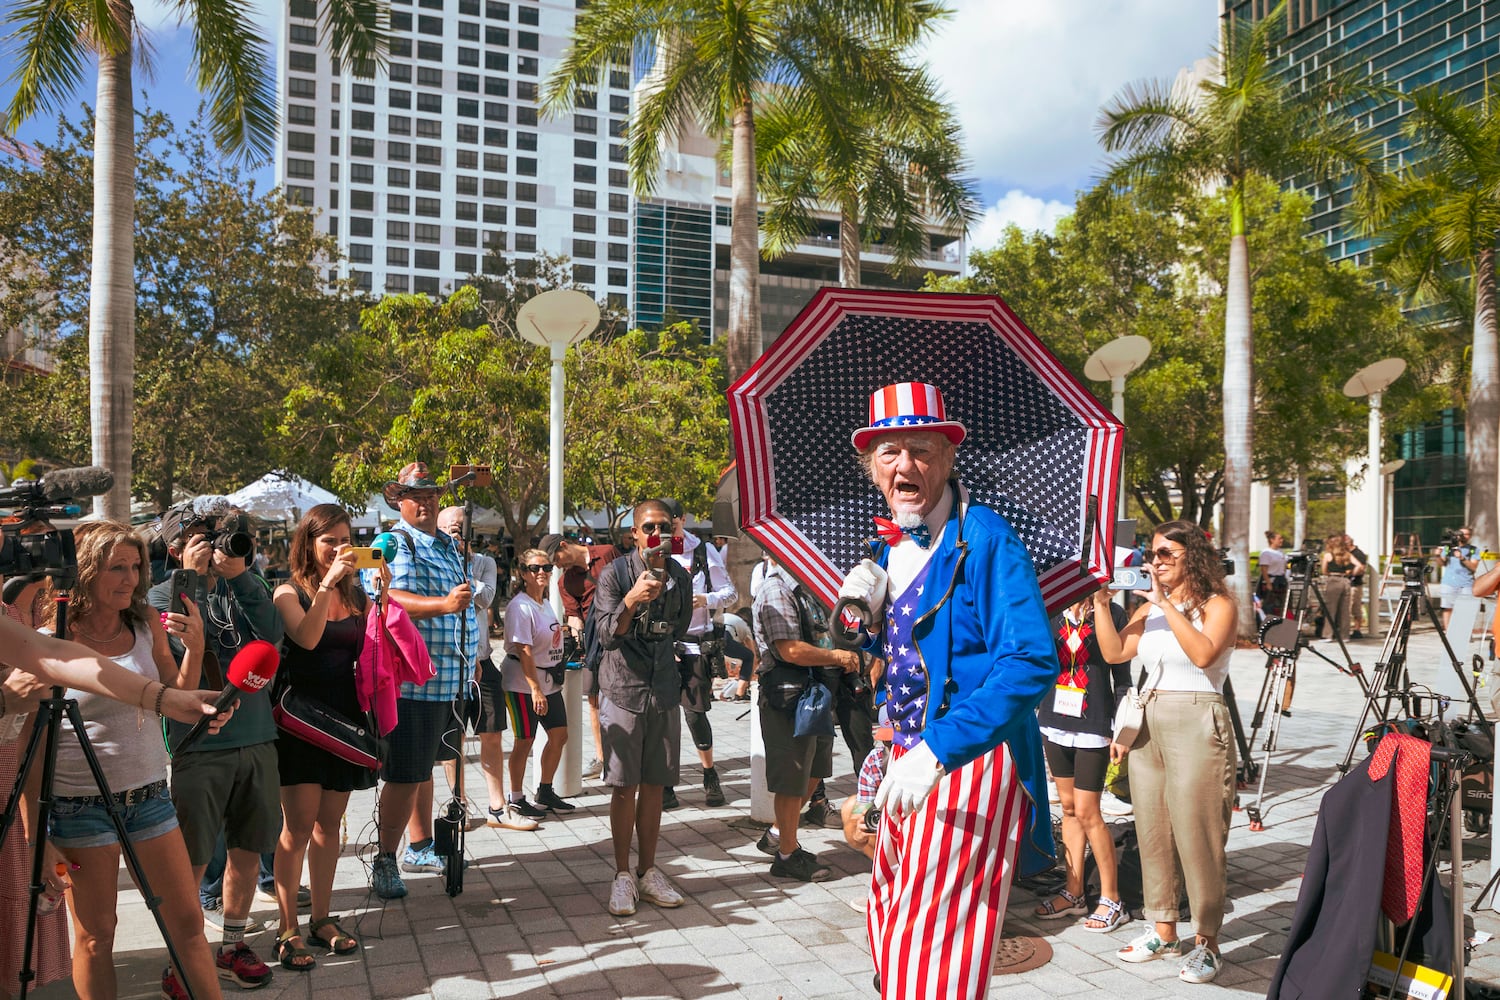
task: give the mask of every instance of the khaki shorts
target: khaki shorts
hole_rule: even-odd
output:
[[[646,708],[637,714],[626,710],[601,693],[599,700],[599,718],[602,738],[603,782],[612,787],[631,787],[642,784],[673,786],[679,781],[681,714],[675,699],[668,705],[661,705],[656,698],[648,698]]]
[[[794,737],[795,712],[775,709],[762,700],[759,706],[762,735],[765,747],[766,783],[773,795],[800,797],[807,796],[810,781],[831,776],[834,738],[830,736]]]
[[[197,751],[179,754],[173,759],[171,771],[171,794],[191,863],[195,866],[207,865],[213,856],[221,829],[228,848],[264,853],[274,850],[281,833],[280,781],[277,748],[275,741],[246,747]]]

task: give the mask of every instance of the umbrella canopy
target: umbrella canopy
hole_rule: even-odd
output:
[[[261,519],[295,522],[312,507],[324,503],[339,503],[338,498],[329,491],[293,474],[283,471],[276,471],[266,475],[228,496],[232,504]]]
[[[1059,362],[998,296],[824,288],[755,364],[728,391],[744,529],[830,605],[846,571],[868,552],[862,542],[874,534],[872,517],[889,513],[884,500],[866,476],[850,443],[850,432],[867,424],[869,394],[894,382],[913,381],[935,384],[944,396],[949,418],[966,424],[969,434],[958,450],[955,474],[975,500],[1005,516],[1030,551],[1049,613],[1065,606],[1109,579],[1123,427]]]

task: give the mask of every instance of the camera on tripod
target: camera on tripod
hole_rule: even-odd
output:
[[[1318,539],[1305,539],[1300,550],[1289,554],[1287,558],[1288,572],[1300,577],[1315,575],[1321,565],[1318,557],[1321,553],[1323,545],[1322,541]]]
[[[1401,561],[1404,588],[1424,590],[1428,570],[1427,561],[1420,557],[1402,556]]]
[[[82,512],[75,499],[107,493],[113,486],[113,474],[97,466],[59,470],[49,473],[39,481],[18,483],[0,490],[0,505],[12,506],[14,513],[0,528],[0,574],[7,578],[3,597],[8,602],[14,601],[27,584],[50,576],[58,590],[70,590],[76,582],[77,564],[74,536],[71,529],[60,530],[52,527],[49,518],[77,516]]]

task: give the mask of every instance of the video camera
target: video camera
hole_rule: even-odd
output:
[[[1235,572],[1235,564],[1233,560],[1230,556],[1230,550],[1226,547],[1220,547],[1218,551],[1223,569],[1226,576],[1233,576]]]
[[[60,530],[52,527],[48,519],[58,517],[77,517],[82,511],[75,499],[107,493],[114,485],[113,474],[97,466],[56,470],[36,482],[19,483],[0,490],[0,505],[11,506],[14,512],[0,527],[0,574],[7,578],[2,599],[9,603],[14,601],[27,584],[50,576],[58,590],[70,589],[76,584],[77,561],[72,529]]]
[[[1410,556],[1404,556],[1400,559],[1403,576],[1403,584],[1406,589],[1412,589],[1425,590],[1426,578],[1429,568],[1426,560],[1420,557]]]
[[[1446,529],[1441,538],[1440,544],[1445,547],[1452,548],[1458,548],[1463,547],[1469,544],[1462,535],[1460,529]]]

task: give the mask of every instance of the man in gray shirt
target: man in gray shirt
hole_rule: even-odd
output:
[[[610,823],[617,871],[611,891],[608,911],[617,916],[634,914],[640,896],[663,907],[679,907],[685,900],[655,865],[664,788],[678,781],[681,730],[680,683],[674,645],[687,634],[692,614],[692,580],[670,557],[671,517],[664,504],[653,500],[636,505],[631,533],[636,547],[607,566],[599,581],[592,609],[595,633],[603,649],[598,678],[605,784],[611,787]],[[632,876],[629,862],[632,833],[638,833],[638,868]]]

